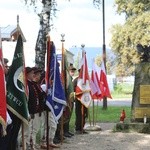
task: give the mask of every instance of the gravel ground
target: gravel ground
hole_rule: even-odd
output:
[[[99,124],[102,130],[103,131],[89,131],[89,134],[75,135],[71,138],[66,139],[63,143],[60,148],[60,150],[150,150],[150,134],[142,134],[134,132],[129,133],[125,133],[117,132],[116,133],[112,132],[113,127],[114,129],[115,124],[113,123],[101,123]]]

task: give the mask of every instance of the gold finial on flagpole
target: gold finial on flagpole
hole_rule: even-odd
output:
[[[61,35],[62,49],[62,56],[61,67],[61,71],[63,75],[64,73],[64,56],[65,50],[64,46],[65,38],[64,39],[65,35],[63,32]],[[64,86],[64,82],[63,80],[63,84]]]

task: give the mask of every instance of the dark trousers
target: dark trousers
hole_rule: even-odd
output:
[[[21,125],[21,121],[18,117],[17,118],[14,114],[12,118],[11,116],[12,120],[12,122],[11,135],[9,141],[9,143],[8,150],[16,150],[17,146],[17,141],[18,135]]]
[[[9,126],[8,124],[6,131],[7,131],[7,135],[3,137],[0,138],[0,150],[16,150],[17,148],[17,139],[21,124],[21,120],[13,114],[10,112],[9,113],[11,117],[12,121],[12,122]]]
[[[61,129],[61,117],[57,125],[57,128],[55,134],[55,138],[60,139],[61,139],[60,131]]]
[[[75,114],[76,118],[75,123],[75,130],[78,131],[82,131],[85,124],[85,119],[87,116],[87,108],[83,105],[82,104],[79,100],[75,99]]]
[[[11,136],[11,133],[12,125],[11,123],[10,125],[8,125],[6,130],[7,134],[8,135],[2,136],[0,138],[0,150],[10,150],[8,149],[9,145],[8,147]]]
[[[21,121],[18,117],[11,113],[10,112],[10,116],[12,120],[12,122],[11,126],[12,126],[9,135],[10,133],[10,137],[8,143],[8,150],[16,150],[17,148],[17,141],[18,135],[21,125]]]
[[[67,132],[69,132],[69,125],[71,118],[74,106],[74,102],[71,102],[71,104],[70,108],[67,108],[68,110],[67,109],[68,113],[66,117],[67,117],[67,118],[65,122],[63,127],[64,131],[64,133]]]

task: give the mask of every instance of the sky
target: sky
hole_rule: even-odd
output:
[[[63,0],[57,0],[57,8],[58,10],[54,19],[54,29],[50,33],[51,38],[54,42],[57,48],[61,48],[61,33],[65,34],[65,48],[68,49],[75,46],[81,47],[81,44],[85,44],[85,47],[102,47],[103,41],[103,31],[102,24],[103,26],[102,17],[102,8],[96,9],[93,5],[93,0],[70,0],[70,2]],[[0,2],[0,26],[2,27],[6,26],[10,24],[13,25],[17,24],[17,15],[19,15],[19,24],[27,40],[28,48],[32,49],[26,53],[28,60],[33,61],[34,53],[30,53],[35,47],[38,32],[39,28],[39,18],[35,12],[33,11],[33,7],[29,6],[25,6],[24,0],[5,0]],[[116,10],[114,6],[114,0],[106,0],[105,3],[105,27],[106,47],[108,47],[111,39],[111,34],[109,30],[112,25],[118,23],[124,23],[124,16],[120,16],[116,14]],[[7,54],[5,50],[4,54],[7,58],[8,52]],[[40,9],[36,11],[40,13]],[[41,0],[36,0],[39,1]]]

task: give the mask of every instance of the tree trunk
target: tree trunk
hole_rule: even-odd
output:
[[[43,5],[43,6],[41,14],[39,15],[40,19],[40,28],[39,30],[37,39],[35,49],[35,62],[36,66],[44,70],[45,68],[45,61],[46,45],[46,37],[48,34],[50,30],[50,15],[52,4],[52,0],[44,0],[42,1]]]
[[[104,97],[103,100],[103,108],[101,109],[106,110],[107,110],[107,97]]]

